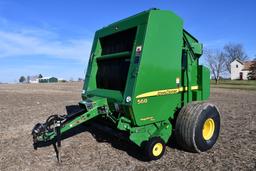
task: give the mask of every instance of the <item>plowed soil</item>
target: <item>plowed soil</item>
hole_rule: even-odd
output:
[[[199,154],[191,153],[181,150],[173,143],[169,143],[165,155],[160,160],[156,161],[146,162],[138,148],[130,143],[108,135],[97,129],[90,126],[92,124],[82,125],[76,132],[78,133],[62,141],[61,159],[62,163],[58,164],[55,153],[52,146],[47,146],[34,150],[32,145],[31,128],[38,122],[43,122],[51,114],[66,114],[66,106],[76,105],[80,100],[80,95],[82,87],[82,83],[63,83],[61,84],[34,84],[0,85],[0,170],[92,170],[137,170],[141,171],[154,170],[160,171],[161,170],[256,170],[256,91],[237,90],[214,88],[211,91],[211,95],[209,101],[217,105],[221,113],[221,131],[219,139],[212,149],[206,152]]]

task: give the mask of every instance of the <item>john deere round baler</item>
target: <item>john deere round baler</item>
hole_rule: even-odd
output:
[[[220,116],[217,107],[204,101],[208,99],[210,90],[210,74],[208,68],[199,64],[199,59],[202,54],[202,44],[184,29],[182,19],[169,11],[154,9],[150,9],[102,28],[96,32],[88,64],[82,95],[82,101],[79,101],[80,111],[76,113],[72,113],[65,115],[53,115],[49,117],[45,123],[40,123],[36,124],[32,131],[35,147],[42,142],[51,142],[56,143],[60,147],[61,137],[64,133],[75,127],[92,119],[103,120],[102,124],[106,123],[116,130],[126,133],[128,139],[135,144],[142,148],[146,157],[151,160],[159,159],[164,153],[166,144],[173,133],[177,142],[183,149],[194,152],[202,152],[211,148],[215,143],[218,137],[220,128]]]

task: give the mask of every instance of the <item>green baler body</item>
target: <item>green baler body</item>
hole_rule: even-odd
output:
[[[161,136],[166,142],[171,135],[172,129],[171,120],[174,119],[175,115],[183,106],[192,101],[204,100],[208,98],[209,94],[210,77],[208,69],[203,66],[199,65],[199,58],[202,53],[202,45],[196,39],[183,29],[183,20],[170,11],[156,10],[149,10],[112,24],[97,31],[95,35],[86,75],[82,96],[84,101],[91,98],[96,97],[106,98],[109,107],[112,113],[119,113],[112,116],[116,122],[117,129],[130,132],[130,139],[138,145],[154,136]]]

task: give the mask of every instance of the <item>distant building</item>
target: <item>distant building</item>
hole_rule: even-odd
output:
[[[41,77],[43,78],[39,78],[39,83],[54,83],[58,82],[58,78],[54,77]]]
[[[37,76],[29,76],[28,84],[29,83],[39,83],[39,77]]]
[[[58,78],[58,82],[68,82],[63,78]]]
[[[256,61],[245,61],[243,62],[237,59],[236,58],[233,62],[232,61],[230,65],[231,67],[231,80],[248,80],[248,74],[250,71],[251,66],[256,63]]]

